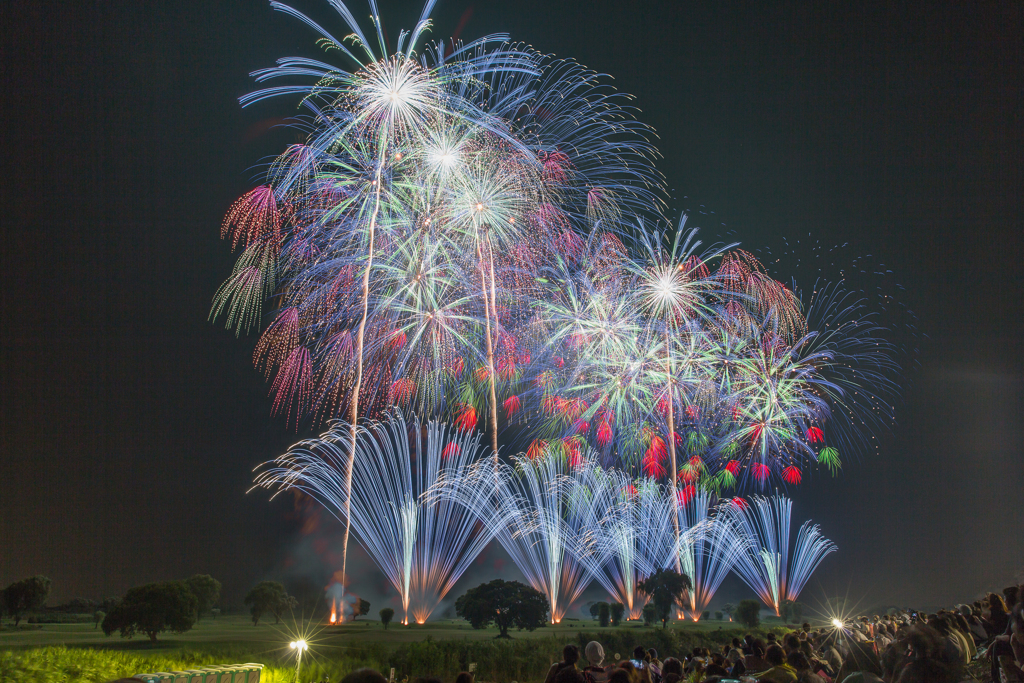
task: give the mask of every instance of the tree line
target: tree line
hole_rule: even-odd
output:
[[[86,611],[91,606],[100,606],[93,613],[94,621],[108,636],[116,632],[126,639],[144,633],[155,643],[158,634],[167,631],[182,633],[190,630],[203,615],[219,613],[215,606],[220,599],[221,583],[209,575],[197,574],[187,579],[146,584],[132,588],[120,599],[112,598],[99,603],[77,598],[69,602],[64,608]],[[497,626],[500,638],[508,638],[509,628],[531,631],[547,624],[548,604],[544,594],[521,582],[496,579],[469,590],[455,602],[455,613],[477,629]],[[636,584],[651,600],[642,610],[643,620],[648,626],[660,622],[665,629],[675,607],[684,609],[692,583],[688,576],[665,568]],[[51,581],[45,576],[37,575],[11,584],[0,592],[0,617],[6,614],[18,625],[24,616],[43,607],[50,593]],[[282,616],[298,608],[298,602],[279,581],[262,581],[254,586],[244,598],[254,626],[270,615],[278,624]],[[723,613],[751,628],[759,626],[761,603],[756,600],[742,600],[735,606],[727,603],[717,615],[720,620]],[[590,613],[602,626],[619,625],[626,609],[621,603],[597,602],[590,607]],[[789,620],[799,620],[802,610],[800,603],[785,601],[782,615]],[[358,598],[352,606],[353,619],[369,613],[370,602]],[[379,611],[381,623],[386,630],[396,613],[387,607]]]

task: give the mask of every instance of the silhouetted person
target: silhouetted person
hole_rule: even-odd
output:
[[[552,665],[547,674],[545,679],[545,683],[554,683],[555,677],[561,669],[568,667],[575,670],[575,666],[580,658],[579,648],[573,644],[568,644],[563,649],[563,660]]]
[[[388,683],[387,679],[380,673],[375,670],[368,668],[362,668],[354,671],[342,678],[341,683]]]

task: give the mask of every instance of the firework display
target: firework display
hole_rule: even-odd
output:
[[[689,592],[689,605],[686,611],[694,622],[699,620],[724,579],[730,572],[750,544],[750,539],[741,534],[721,506],[712,506],[712,495],[705,491],[696,491],[682,509],[680,516],[688,532],[681,535],[679,547],[680,571],[691,579],[692,588]]]
[[[405,624],[411,615],[417,623],[424,623],[436,606],[491,539],[491,535],[466,508],[444,499],[425,499],[423,494],[445,476],[447,469],[458,470],[476,461],[481,450],[479,435],[456,430],[437,422],[408,421],[396,410],[384,420],[357,428],[356,449],[351,450],[350,426],[341,420],[318,438],[302,442],[264,468],[255,481],[258,486],[280,490],[297,489],[310,496],[340,517],[347,509],[360,542],[400,594]],[[343,476],[352,464],[353,472],[351,494]]]
[[[566,610],[593,579],[587,570],[589,557],[576,552],[582,538],[587,536],[593,505],[580,505],[570,494],[589,470],[576,466],[561,453],[550,450],[535,457],[515,456],[509,464],[500,464],[496,470],[490,461],[484,460],[450,472],[451,476],[437,485],[430,495],[459,504],[476,516],[508,553],[532,586],[548,598],[551,623],[559,623]]]
[[[764,488],[772,481],[797,486],[806,470],[823,464],[833,472],[840,467],[840,455],[823,430],[836,407],[857,415],[869,404],[876,414],[890,408],[894,388],[884,374],[893,364],[889,346],[875,338],[878,327],[857,324],[857,305],[827,307],[824,313],[816,298],[811,308],[824,331],[810,329],[798,293],[767,276],[754,256],[741,250],[715,248],[698,253],[700,243],[682,222],[672,234],[640,233],[630,242],[643,244],[642,254],[630,255],[618,240],[603,234],[593,239],[594,249],[578,268],[561,267],[544,301],[539,302],[548,356],[536,375],[539,443],[560,439],[573,449],[585,441],[601,452],[603,462],[666,481],[671,489],[697,485],[718,493],[739,486]],[[850,443],[858,425],[848,419],[840,421],[840,440]]]
[[[735,571],[760,598],[779,615],[783,600],[796,600],[810,575],[825,556],[838,548],[821,534],[819,528],[806,521],[798,531],[794,552],[790,556],[790,521],[792,501],[784,496],[763,497],[755,496],[747,500],[737,499],[726,506],[726,513],[734,522],[739,532],[747,541],[735,562]]]
[[[637,584],[655,572],[676,565],[675,501],[671,491],[650,479],[635,480],[618,469],[603,470],[594,460],[588,460],[577,469],[583,475],[576,478],[569,492],[573,508],[581,510],[586,519],[587,534],[575,545],[578,558],[616,601],[622,603],[629,618],[637,619],[648,600],[637,588]]]
[[[597,581],[636,619],[647,600],[636,584],[660,569],[673,568],[691,577],[688,616],[698,620],[727,574],[734,570],[777,613],[783,600],[795,600],[815,568],[835,547],[810,523],[801,526],[790,558],[790,499],[730,496],[797,485],[820,470],[836,475],[846,457],[860,452],[893,417],[898,356],[872,306],[842,283],[817,280],[809,291],[777,281],[754,255],[730,243],[705,245],[683,219],[669,225],[651,132],[601,75],[496,35],[471,42],[424,42],[434,1],[428,0],[416,25],[389,50],[375,2],[371,3],[373,32],[366,33],[342,0],[328,2],[351,34],[340,40],[315,20],[277,1],[270,5],[309,26],[328,55],[349,62],[349,69],[305,57],[288,57],[253,76],[283,82],[241,98],[246,105],[272,97],[297,97],[304,113],[294,121],[304,138],[269,163],[263,184],[234,202],[221,230],[240,253],[232,273],[215,295],[211,315],[239,333],[262,327],[253,360],[270,382],[272,409],[297,429],[329,421],[329,430],[269,464],[256,479],[260,487],[300,490],[326,505],[343,522],[342,573],[351,529],[395,587],[408,617],[422,623],[485,544],[497,539],[534,588],[546,594],[556,624],[591,581]]]

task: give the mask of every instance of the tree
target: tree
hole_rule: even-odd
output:
[[[716,611],[715,614],[715,619],[719,621],[723,621],[723,612],[721,611]]]
[[[735,612],[735,606],[731,603],[726,603],[722,609],[723,613],[731,619],[732,616]]]
[[[183,633],[191,629],[195,622],[197,607],[197,599],[184,581],[170,581],[144,585],[130,589],[114,609],[106,615],[102,622],[102,629],[107,636],[118,630],[121,636],[130,639],[137,633],[146,633],[152,642],[156,642],[158,633],[168,630],[177,633]]]
[[[107,614],[101,610],[97,610],[93,612],[94,625],[94,629],[97,629]]]
[[[292,596],[288,595],[283,585],[279,582],[263,581],[255,586],[245,597],[244,603],[251,606],[250,611],[254,626],[258,625],[260,618],[268,612],[274,615],[275,623],[279,623],[281,614],[287,610],[295,609],[297,602]]]
[[[616,626],[620,625],[623,616],[625,611],[625,607],[622,603],[616,602],[609,605],[610,615],[612,625]]]
[[[710,617],[710,612],[709,610],[705,610],[702,614],[701,618],[705,619],[709,619]]]
[[[51,587],[50,579],[40,574],[11,584],[2,593],[2,600],[6,613],[12,617],[17,627],[24,614],[37,609],[44,604],[49,595]]]
[[[601,627],[608,627],[610,620],[610,608],[609,604],[605,602],[601,602],[599,605],[599,623]]]
[[[219,600],[222,584],[210,575],[204,575],[196,574],[186,580],[186,584],[196,597],[198,606],[197,611],[197,621],[203,614],[208,613]]]
[[[802,616],[803,605],[801,603],[788,599],[783,601],[780,607],[783,619],[788,623],[796,623],[800,621]]]
[[[594,602],[589,605],[588,611],[592,618],[596,620],[599,618],[600,607],[601,603],[599,602]]]
[[[760,614],[761,604],[758,600],[747,599],[739,602],[735,609],[736,618],[741,623],[752,629],[757,627],[760,623],[759,612]]]
[[[497,579],[469,590],[455,602],[457,615],[469,621],[475,629],[485,628],[493,622],[499,629],[499,638],[509,638],[507,631],[510,626],[531,631],[545,624],[548,612],[548,604],[545,596],[531,587],[516,581],[506,581]]]
[[[653,603],[649,603],[642,609],[642,614],[645,625],[649,626],[653,626],[657,620],[657,611]]]
[[[394,614],[394,609],[390,608],[384,608],[379,611],[380,619],[386,631],[389,625],[393,618]]]
[[[362,598],[358,599],[358,603],[353,605],[353,621],[359,616],[368,614],[370,607],[370,603]]]
[[[692,590],[692,584],[688,576],[670,569],[662,569],[637,584],[638,588],[651,597],[656,609],[658,619],[663,622],[663,628],[667,628],[667,623],[671,615],[673,606],[677,604],[682,607],[687,597],[687,591]]]

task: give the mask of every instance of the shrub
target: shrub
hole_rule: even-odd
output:
[[[92,623],[93,619],[92,615],[54,612],[34,614],[26,619],[29,624],[69,624]]]

